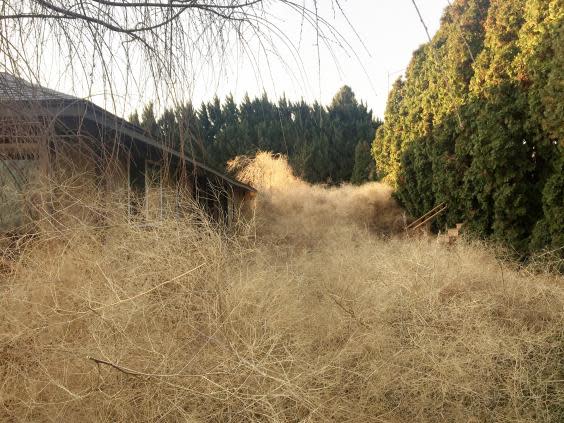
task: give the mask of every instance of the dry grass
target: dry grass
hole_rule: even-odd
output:
[[[287,175],[269,189],[253,178],[264,191],[257,201],[257,221],[233,235],[223,234],[201,218],[164,222],[147,228],[128,224],[124,216],[107,211],[108,226],[100,230],[81,224],[64,231],[45,228],[33,240],[19,246],[18,261],[0,274],[0,420],[27,421],[345,422],[434,422],[438,421],[557,422],[564,420],[564,280],[555,274],[531,273],[499,260],[489,247],[462,241],[450,250],[430,239],[409,239],[377,235],[382,232],[393,233],[402,215],[389,198],[389,191],[378,185],[325,189],[304,184]],[[273,167],[285,165],[274,160]]]
[[[266,234],[277,240],[284,239],[291,242],[295,246],[306,240],[309,246],[320,241],[325,242],[326,235],[336,228],[344,226],[368,230],[382,236],[402,233],[405,226],[406,217],[402,210],[392,199],[392,189],[380,183],[368,183],[362,186],[345,185],[338,187],[329,187],[309,184],[295,177],[285,157],[262,152],[252,159],[240,156],[229,163],[232,172],[238,170],[238,178],[256,187],[260,191],[257,214],[257,224],[261,231],[263,241]]]

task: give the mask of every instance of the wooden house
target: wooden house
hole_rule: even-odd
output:
[[[231,224],[256,193],[252,187],[209,167],[185,154],[150,137],[140,128],[88,101],[33,84],[9,74],[0,73],[0,233],[14,230],[30,219],[29,208],[40,207],[43,200],[40,195],[24,195],[35,181],[57,181],[82,188],[83,193],[109,198],[115,194],[123,197],[130,215],[149,220],[159,219],[166,213],[175,210],[175,203],[181,203],[179,196],[189,196],[217,221]]]

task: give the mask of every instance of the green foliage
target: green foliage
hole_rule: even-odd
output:
[[[361,141],[355,146],[354,165],[351,180],[352,184],[360,185],[363,183],[374,179],[375,168],[375,164],[371,154],[370,145],[365,141]]]
[[[564,155],[562,151],[559,151],[559,160],[555,163],[553,172],[545,184],[542,197],[542,203],[544,214],[543,218],[538,222],[533,232],[531,247],[533,249],[547,248],[556,250],[564,246]]]
[[[260,150],[286,154],[297,175],[311,182],[320,183],[338,183],[350,181],[355,171],[354,183],[361,183],[368,180],[374,171],[374,164],[370,154],[369,144],[374,137],[375,131],[381,122],[373,119],[372,114],[364,104],[358,102],[350,87],[345,86],[336,95],[329,107],[324,107],[316,102],[310,105],[302,101],[294,103],[282,98],[276,103],[270,101],[266,95],[253,99],[246,96],[238,106],[231,95],[222,103],[216,96],[211,102],[205,103],[196,111],[190,102],[175,109],[166,109],[158,120],[155,116],[153,104],[148,104],[143,110],[141,118],[135,112],[131,117],[131,121],[141,126],[149,135],[214,167],[223,169],[228,161],[238,155],[251,155]]]
[[[355,149],[359,142],[369,142],[374,138],[376,126],[372,118],[372,114],[367,109],[365,105],[357,102],[355,95],[349,86],[343,86],[333,99],[331,104],[328,108],[328,120],[330,136],[329,159],[333,166],[330,176],[335,182],[347,181],[351,179],[352,174],[355,163]]]
[[[564,134],[564,4],[561,0],[458,0],[446,9],[440,29],[431,42],[415,52],[405,77],[394,84],[389,96],[384,125],[378,129],[372,150],[381,177],[397,188],[397,197],[413,215],[419,215],[443,200],[449,204],[448,214],[437,223],[441,226],[466,220],[471,231],[482,237],[491,237],[509,244],[519,251],[548,247],[559,248],[563,246],[563,197],[562,146]]]
[[[152,137],[159,137],[159,128],[156,119],[154,111],[154,107],[153,103],[148,103],[144,108],[142,112],[141,119],[140,118],[141,126],[146,134]]]

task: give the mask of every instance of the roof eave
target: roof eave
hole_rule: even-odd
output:
[[[110,129],[118,132],[130,138],[144,143],[186,161],[199,168],[220,178],[230,184],[238,187],[249,192],[257,192],[257,190],[251,186],[235,180],[220,172],[193,159],[186,155],[182,155],[177,151],[169,147],[160,144],[153,139],[143,134],[141,128],[109,112],[87,100],[75,99],[58,99],[24,100],[10,100],[11,105],[18,102],[27,103],[31,101],[41,104],[41,109],[47,114],[56,118],[68,117],[88,119],[94,122],[103,124],[106,129]],[[109,125],[108,122],[114,122],[116,125]]]

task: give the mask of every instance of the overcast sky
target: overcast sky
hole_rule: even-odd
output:
[[[291,99],[319,100],[324,104],[328,104],[338,89],[345,84],[350,85],[360,99],[364,100],[377,116],[383,117],[390,84],[399,77],[410,61],[412,52],[428,39],[411,0],[345,0],[343,4],[350,22],[365,46],[362,45],[345,20],[337,15],[337,19],[332,22],[352,45],[353,50],[344,51],[337,47],[329,49],[321,45],[321,67],[318,62],[314,36],[305,36],[299,51],[306,72],[290,72],[271,59],[271,72],[265,65],[258,79],[245,63],[240,66],[239,72],[229,72],[220,77],[195,86],[194,98],[204,98],[217,93],[221,97],[231,91],[238,100],[247,92],[252,95],[265,91],[274,99],[284,93]],[[432,36],[438,29],[442,12],[448,4],[447,0],[417,0],[420,10]],[[281,15],[285,25],[290,32],[299,30],[292,23],[297,17]]]
[[[303,98],[309,102],[317,100],[326,105],[342,85],[346,84],[351,86],[359,99],[365,101],[378,117],[383,118],[389,85],[399,77],[408,64],[413,51],[428,39],[411,0],[340,0],[349,22],[339,13],[330,9],[330,0],[319,0],[320,15],[325,17],[351,45],[343,49],[337,45],[316,47],[316,33],[312,27],[303,26],[299,15],[290,12],[287,8],[273,9],[271,18],[294,45],[299,60],[295,61],[290,52],[279,39],[273,39],[267,53],[254,41],[247,48],[247,56],[242,56],[240,51],[233,50],[231,56],[228,52],[224,63],[197,63],[185,73],[189,88],[182,88],[180,101],[191,99],[197,105],[203,100],[210,101],[217,94],[221,99],[231,92],[238,101],[247,93],[252,97],[266,92],[271,99],[276,99],[285,94],[290,101]],[[120,103],[110,106],[104,94],[108,90],[100,86],[81,87],[80,81],[64,76],[56,52],[50,57],[51,63],[42,67],[40,81],[49,87],[82,97],[87,97],[102,106],[126,116],[134,109],[160,96],[160,104],[170,104],[172,101],[163,90],[154,91],[144,80],[142,63],[133,66],[133,73],[139,74],[136,87],[120,91],[119,82],[115,94]],[[432,36],[439,26],[442,13],[449,0],[416,0]],[[177,92],[175,101],[179,100]],[[122,68],[115,73],[123,72]]]

